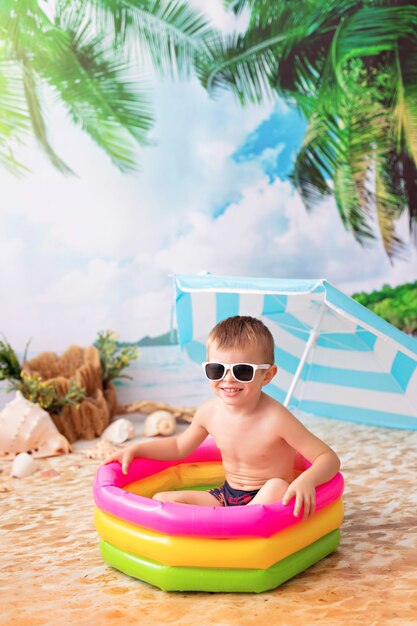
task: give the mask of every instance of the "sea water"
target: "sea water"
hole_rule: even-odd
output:
[[[183,350],[177,345],[172,346],[154,347],[140,347],[139,358],[124,372],[132,379],[121,379],[116,382],[118,400],[120,404],[149,400],[157,402],[163,402],[176,406],[197,406],[211,397],[211,393],[209,383],[205,377],[201,365],[191,361]]]
[[[211,397],[210,386],[204,376],[202,366],[191,361],[184,350],[177,345],[158,347],[141,347],[139,353],[139,357],[122,373],[131,378],[121,378],[115,381],[119,404],[132,403],[147,400],[158,402],[164,402],[174,406],[195,407]],[[7,383],[3,382],[0,385],[0,411],[8,401],[14,399],[14,392],[6,393]]]

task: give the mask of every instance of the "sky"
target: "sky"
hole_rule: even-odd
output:
[[[379,241],[363,249],[343,227],[331,198],[309,214],[288,179],[294,155],[302,140],[305,124],[296,112],[280,101],[242,108],[229,93],[212,100],[194,77],[182,82],[155,81],[153,99],[156,122],[151,134],[152,144],[138,152],[140,170],[132,175],[121,174],[83,132],[72,125],[59,105],[48,110],[52,144],[60,156],[75,170],[77,176],[63,176],[56,172],[33,143],[21,152],[32,173],[22,180],[0,170],[0,286],[1,292],[0,331],[18,351],[31,339],[31,351],[61,350],[73,343],[88,345],[101,330],[114,329],[124,341],[134,341],[146,335],[156,335],[169,330],[173,293],[173,274],[207,272],[228,275],[312,278],[323,277],[347,293],[378,288],[387,283],[393,285],[417,279],[417,248],[410,246],[407,258],[390,264]],[[216,24],[231,29],[234,18],[226,16],[219,0],[210,1],[211,17]],[[407,223],[399,224],[399,231],[407,241]]]

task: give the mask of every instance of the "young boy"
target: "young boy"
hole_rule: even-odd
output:
[[[310,432],[281,404],[264,393],[262,389],[277,374],[277,367],[274,363],[274,342],[270,331],[260,320],[245,316],[234,316],[220,322],[212,329],[207,342],[207,362],[202,365],[215,397],[202,405],[197,411],[190,426],[179,436],[135,444],[112,456],[107,462],[117,460],[121,462],[124,474],[134,457],[138,456],[163,460],[172,460],[189,456],[208,436],[212,436],[221,452],[226,480],[223,486],[209,491],[182,491],[162,492],[154,495],[156,500],[207,506],[226,506],[264,504],[281,500],[285,506],[295,496],[294,515],[298,517],[302,510],[304,519],[315,512],[315,487],[333,478],[341,464],[333,450]],[[313,464],[310,468],[294,479],[294,458],[297,451]]]

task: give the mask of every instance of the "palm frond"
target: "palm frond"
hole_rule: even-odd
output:
[[[361,57],[362,58],[376,57],[382,53],[393,52],[397,49],[398,39],[409,38],[416,40],[417,34],[417,7],[409,4],[401,6],[363,6],[350,15],[348,19],[342,20],[339,26],[332,51],[335,75],[343,86],[343,75],[342,68],[349,59]]]
[[[401,52],[397,47],[395,57],[396,65],[395,80],[392,81],[393,89],[393,121],[396,125],[396,133],[398,145],[404,140],[406,148],[417,167],[417,27],[416,30],[416,42],[402,47]]]
[[[369,188],[372,168],[372,156],[381,121],[376,129],[378,114],[364,98],[348,98],[342,93],[338,96],[337,116],[331,114],[320,106],[321,100],[316,100],[316,111],[311,116],[302,147],[298,154],[294,169],[293,180],[299,189],[307,208],[310,209],[327,195],[334,194],[338,210],[344,226],[353,233],[356,239],[361,242],[374,237],[373,230],[370,223],[373,198]]]
[[[34,129],[55,166],[59,164],[45,142],[45,128],[40,103],[35,86],[35,79],[43,85],[48,85],[66,107],[73,121],[89,134],[93,139],[109,156],[115,165],[124,172],[136,168],[136,156],[137,144],[146,144],[147,132],[152,124],[147,88],[138,86],[128,74],[128,65],[119,60],[114,52],[106,47],[103,36],[93,35],[87,24],[74,12],[72,23],[68,16],[67,23],[54,25],[47,21],[43,27],[43,38],[23,37],[22,32],[28,30],[25,14],[19,16],[19,39],[16,44],[16,55],[25,68],[25,87]]]
[[[295,28],[282,28],[282,24],[272,23],[260,29],[258,25],[247,30],[245,34],[233,34],[216,40],[212,42],[209,49],[210,57],[200,76],[202,84],[212,94],[221,89],[232,89],[242,103],[248,102],[259,103],[265,99],[274,97],[274,90],[271,86],[277,73],[279,60],[283,47],[290,45],[289,41],[301,37],[301,28],[296,33]]]
[[[59,15],[75,11],[81,15],[99,32],[111,33],[116,50],[125,45],[129,50],[136,50],[140,58],[146,57],[151,59],[153,65],[161,74],[175,77],[188,75],[191,69],[195,67],[200,56],[205,54],[207,44],[213,35],[214,31],[207,18],[190,7],[185,0],[58,0],[57,8]]]
[[[387,122],[383,111],[373,103],[367,92],[352,91],[348,95],[342,92],[339,96],[337,125],[334,126],[335,141],[339,148],[333,179],[334,183],[334,194],[339,214],[346,228],[351,231],[357,241],[362,244],[375,237],[373,219],[375,203],[373,190],[374,182],[374,164],[377,153],[378,139],[384,132]]]
[[[302,146],[298,153],[291,177],[292,181],[300,193],[308,210],[310,210],[325,197],[331,195],[332,191],[329,182],[334,174],[334,167],[337,157],[338,146],[332,140],[332,135],[328,120],[316,111],[310,118]]]
[[[49,76],[39,66],[39,71],[55,88],[64,102],[74,122],[83,128],[99,146],[105,150],[115,164],[124,172],[135,168],[135,153],[137,145],[146,145],[148,141],[148,132],[153,123],[150,104],[149,87],[145,84],[131,76],[129,66],[114,55],[111,61],[109,52],[105,47],[103,37],[92,34],[88,28],[83,26],[78,32],[73,31],[70,24],[66,24],[67,32],[70,38],[70,49],[72,54],[66,54],[66,67],[50,66]]]
[[[249,14],[250,19],[249,23],[249,27],[256,25],[264,25],[271,21],[276,21],[280,19],[283,13],[289,12],[293,15],[303,15],[304,19],[308,19],[308,14],[317,9],[317,0],[285,0],[285,2],[271,2],[271,0],[223,0],[223,4],[227,10],[233,11],[234,14],[238,16],[245,12]],[[339,0],[334,1],[324,0],[319,4],[323,12],[328,12],[332,10],[339,9],[346,10],[346,2]]]
[[[30,118],[28,113],[22,85],[20,68],[16,64],[9,60],[0,58],[0,165],[15,175],[20,176],[28,171],[26,167],[15,158],[12,147],[22,143],[27,136],[29,136],[31,127]]]
[[[378,223],[383,245],[386,252],[389,258],[398,257],[404,251],[405,247],[403,242],[396,233],[395,224],[401,212],[403,204],[395,189],[392,184],[391,173],[384,163],[379,161],[376,168],[375,179],[375,204]]]
[[[397,217],[401,216],[406,209],[408,212],[410,234],[415,238],[417,234],[417,168],[413,159],[408,152],[404,145],[399,149],[392,144],[392,150],[386,157],[386,161],[384,168],[380,167],[380,171],[385,171],[385,176],[389,176],[390,186],[391,193],[397,197],[399,202]]]
[[[360,94],[352,92],[349,97],[343,92],[339,93],[337,122],[333,126],[334,140],[339,149],[337,155],[333,179],[334,185],[334,194],[339,214],[345,227],[352,232],[357,241],[363,244],[366,240],[375,238],[374,230],[372,224],[372,181],[373,155],[375,151],[375,142],[383,122],[376,123],[380,112],[373,106],[368,94]]]
[[[3,138],[0,138],[0,166],[15,176],[22,177],[30,171],[22,162],[17,160],[9,142],[5,142]]]
[[[236,15],[240,15],[244,11],[250,10],[253,11],[257,8],[258,0],[223,0],[223,4],[226,9],[233,11]],[[270,7],[270,2],[268,2],[266,8],[267,10],[269,5]]]
[[[113,49],[113,43],[106,36],[93,35],[85,18],[75,11],[68,13],[65,24],[58,20],[54,25],[35,0],[23,0],[17,4],[11,0],[5,0],[8,8],[1,7],[0,40],[0,50],[5,51],[6,58],[13,60],[20,83],[22,119],[30,124],[26,131],[27,136],[32,131],[53,165],[61,171],[68,172],[68,168],[51,147],[46,128],[43,97],[46,86],[63,101],[73,121],[86,131],[101,148],[105,150],[117,167],[123,171],[135,169],[137,146],[146,143],[148,131],[152,124],[149,100],[149,88],[134,79],[129,73],[129,67]],[[16,169],[16,165],[2,145],[0,149],[0,159]],[[3,120],[0,110],[0,125]]]
[[[387,78],[384,83],[384,101],[387,108],[387,129],[378,140],[379,151],[376,159],[378,176],[377,183],[377,196],[376,200],[380,217],[380,225],[385,248],[390,258],[399,254],[402,248],[401,241],[395,236],[394,229],[390,222],[396,220],[406,208],[408,209],[410,233],[415,233],[417,224],[417,67],[416,59],[417,44],[411,42],[395,51],[393,64],[385,70]],[[390,240],[392,230],[392,245]]]
[[[332,0],[327,0],[320,4],[303,0],[302,5],[309,8],[307,14],[300,10],[295,10],[291,3],[271,3],[275,7],[270,15],[252,20],[245,34],[227,38],[215,49],[210,49],[213,60],[208,62],[202,76],[202,83],[211,93],[221,88],[233,90],[241,102],[261,102],[266,97],[271,97],[275,91],[284,95],[301,90],[307,93],[318,80],[325,57],[324,51],[336,27],[337,20],[346,9],[345,4]],[[324,11],[327,7],[330,12],[330,16]],[[331,13],[331,9],[337,10],[336,14]]]
[[[0,135],[9,139],[20,134],[25,135],[30,129],[30,118],[27,111],[24,93],[22,87],[21,72],[19,66],[11,60],[0,58]]]
[[[242,102],[258,102],[276,92],[297,105],[308,121],[305,139],[296,159],[292,179],[299,190],[308,209],[324,197],[333,192],[343,222],[361,243],[374,236],[375,224],[379,229],[389,258],[401,253],[401,242],[395,231],[395,222],[403,211],[408,210],[410,229],[417,236],[417,7],[415,2],[404,0],[323,0],[306,0],[267,3],[262,0],[224,0],[224,5],[237,13],[250,10],[249,28],[241,37],[222,42],[205,70],[202,83],[210,89],[231,89]]]
[[[352,171],[348,164],[346,163],[336,167],[333,179],[334,183],[334,194],[338,211],[345,228],[351,231],[358,242],[363,244],[366,240],[376,238],[369,223],[370,219],[366,214],[360,200],[355,184]]]
[[[398,154],[398,160],[401,165],[401,171],[405,200],[404,205],[408,208],[409,224],[409,231],[417,243],[417,167],[413,159],[405,152]]]
[[[263,38],[260,44],[256,32],[252,38],[251,32],[244,35],[235,34],[213,40],[209,48],[210,57],[217,60],[213,63],[209,61],[200,69],[200,80],[213,97],[221,90],[231,89],[243,105],[248,102],[259,103],[266,99],[276,98],[271,86],[271,82],[276,71],[277,63],[273,48],[284,36]]]
[[[282,15],[290,12],[294,15],[304,11],[306,0],[286,0],[286,2],[272,2],[269,0],[224,0],[224,4],[226,9],[232,10],[237,17],[243,13],[249,14],[249,20],[248,27],[251,28],[255,26],[263,27],[272,21],[282,20]]]
[[[18,4],[5,0],[6,6],[1,25],[0,34],[3,52],[14,70],[15,89],[11,101],[14,108],[14,116],[16,123],[15,129],[19,135],[19,141],[33,133],[39,144],[53,165],[63,173],[73,173],[70,169],[60,158],[53,149],[49,141],[44,118],[43,107],[39,94],[37,81],[38,77],[33,68],[33,61],[36,56],[37,48],[44,44],[39,39],[39,32],[45,33],[51,26],[50,21],[39,7],[37,2],[26,0]],[[12,170],[17,167],[16,174],[27,170],[23,168],[14,160],[12,164]],[[10,105],[8,111],[9,115],[11,111]],[[8,85],[14,84],[9,80]]]
[[[56,153],[53,149],[49,141],[46,125],[44,119],[43,107],[40,100],[36,83],[36,79],[32,71],[30,64],[23,58],[23,80],[24,90],[34,136],[54,167],[63,174],[71,174],[75,173],[71,169]]]

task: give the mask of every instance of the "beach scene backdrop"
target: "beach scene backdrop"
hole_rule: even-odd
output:
[[[48,351],[60,354],[70,345],[91,346],[101,332],[114,331],[122,345],[139,345],[139,354],[116,383],[119,404],[148,400],[195,407],[211,395],[201,369],[173,342],[175,273],[253,277],[325,279],[347,295],[405,286],[401,297],[408,319],[392,318],[409,334],[417,328],[415,294],[417,275],[417,9],[413,1],[301,0],[297,2],[249,0],[1,0],[0,15],[0,340],[11,346],[21,360]],[[73,453],[39,460],[36,472],[24,479],[10,477],[10,460],[0,458],[0,574],[0,624],[46,626],[60,620],[76,626],[128,624],[193,626],[197,623],[252,626],[262,620],[283,626],[329,623],[333,626],[411,626],[417,618],[415,456],[417,431],[387,429],[303,415],[306,425],[339,453],[345,482],[345,515],[340,550],[274,591],[259,595],[190,593],[168,594],[110,568],[102,561],[93,524],[92,481],[105,456],[99,440],[75,442]],[[10,399],[5,381],[0,383],[0,410]],[[133,416],[138,441],[142,437],[144,415]]]

